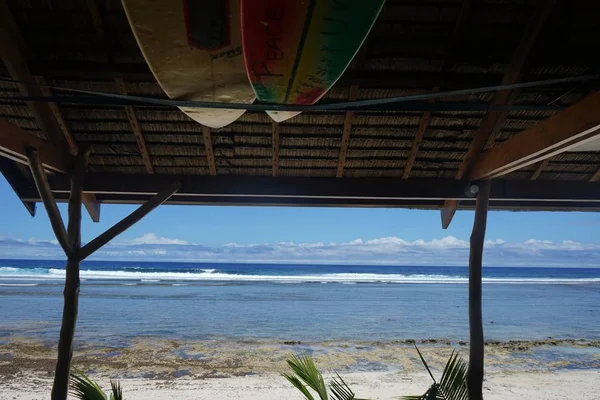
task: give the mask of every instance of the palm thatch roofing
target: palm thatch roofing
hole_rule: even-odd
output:
[[[89,173],[94,174],[114,173],[122,177],[133,174],[154,175],[232,176],[380,178],[454,180],[478,130],[490,111],[357,111],[350,115],[343,111],[304,113],[278,125],[278,143],[274,141],[273,123],[264,112],[246,112],[239,120],[223,128],[203,132],[203,127],[175,108],[137,105],[132,108],[144,143],[137,141],[125,106],[113,105],[58,104],[57,112],[78,145],[90,145]],[[600,59],[596,49],[600,48],[600,1],[477,0],[388,0],[365,44],[348,70],[325,99],[347,100],[353,87],[359,99],[372,99],[584,75],[600,72]],[[52,86],[116,93],[121,79],[129,95],[167,98],[146,65],[119,0],[6,0],[31,75],[42,77]],[[586,82],[513,90],[502,104],[541,106],[539,110],[515,110],[498,113],[499,119],[484,148],[492,148],[577,102],[597,87],[597,81]],[[600,151],[561,152],[542,163],[531,164],[501,177],[508,181],[596,181],[600,165]],[[0,102],[0,117],[30,133],[48,139],[30,103],[3,98]],[[498,104],[498,92],[440,98],[436,103]],[[23,95],[17,83],[1,81],[0,97]],[[7,64],[0,64],[0,77],[16,78]],[[413,203],[409,206],[441,206],[443,200]],[[523,45],[527,50],[522,60],[514,60]],[[107,200],[119,202],[119,197],[106,195]],[[344,142],[345,123],[349,141]],[[425,129],[418,133],[425,120]]]

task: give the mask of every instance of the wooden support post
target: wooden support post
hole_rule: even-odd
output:
[[[37,150],[33,149],[28,149],[27,156],[30,168],[37,188],[46,210],[51,223],[52,228],[59,243],[67,255],[73,254],[62,219],[51,190],[41,161],[40,160]]]
[[[479,184],[479,192],[477,196],[474,223],[470,241],[469,274],[469,314],[470,342],[469,363],[467,377],[467,383],[469,400],[483,400],[482,388],[484,373],[484,343],[482,309],[482,259],[487,220],[487,216],[491,186],[489,181],[484,181]]]
[[[272,122],[272,176],[274,177],[278,176],[279,158],[279,123],[276,122]]]
[[[69,217],[67,233],[71,253],[67,253],[68,260],[66,266],[66,274],[65,285],[63,294],[64,298],[62,321],[58,347],[58,357],[55,371],[54,382],[51,395],[51,400],[63,400],[67,399],[70,375],[70,368],[72,356],[72,345],[78,312],[78,303],[80,287],[79,269],[80,261],[78,254],[81,244],[81,216],[83,184],[89,152],[86,150],[79,153],[76,158],[75,167],[71,176],[71,189],[68,207],[68,213]]]
[[[81,260],[83,260],[123,232],[132,226],[154,209],[165,202],[174,194],[178,191],[181,186],[180,182],[177,181],[162,191],[157,194],[133,212],[93,240],[82,247],[78,255]]]

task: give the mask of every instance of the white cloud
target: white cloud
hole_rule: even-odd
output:
[[[191,243],[181,239],[160,237],[152,232],[135,239],[110,243],[93,255],[93,259],[136,260],[154,260],[226,262],[321,263],[431,265],[467,265],[469,255],[469,242],[451,235],[429,240],[419,239],[411,241],[395,236],[375,238],[360,238],[346,242],[303,242],[281,241],[273,243],[251,244],[229,243],[211,246]],[[531,239],[521,242],[512,242],[498,238],[485,241],[484,264],[494,266],[600,266],[600,243],[584,243],[568,240],[556,242],[540,239]],[[0,258],[64,258],[62,251],[54,240],[31,239],[27,240],[13,239],[0,236]]]
[[[133,239],[129,241],[117,242],[119,243],[128,244],[132,244],[134,245],[139,244],[158,245],[156,244],[165,245],[187,245],[188,243],[187,241],[179,239],[160,237],[153,233],[146,233],[140,237]]]

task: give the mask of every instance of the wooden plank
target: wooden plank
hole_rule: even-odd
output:
[[[526,27],[521,40],[514,52],[502,78],[502,84],[512,84],[517,82],[523,74],[535,43],[546,21],[556,5],[557,0],[549,0],[540,3],[535,10]],[[475,133],[473,140],[457,173],[456,178],[461,179],[468,175],[487,143],[491,142],[503,125],[508,113],[495,111],[486,113],[479,128]],[[458,203],[448,200],[444,206],[442,212],[442,229],[447,229],[456,211]],[[491,104],[498,105],[510,104],[514,99],[514,91],[499,91],[494,96]]]
[[[490,181],[484,181],[479,184],[480,190],[477,196],[473,229],[470,239],[469,274],[469,327],[470,331],[469,352],[469,359],[467,377],[468,396],[469,400],[483,400],[484,358],[484,342],[482,308],[482,262],[485,238],[490,192]]]
[[[84,260],[96,251],[139,221],[149,213],[170,198],[180,187],[180,183],[176,181],[154,196],[140,207],[123,219],[114,225],[106,231],[82,247],[78,254],[78,259]]]
[[[530,178],[530,180],[535,180],[540,176],[542,172],[547,166],[549,164],[550,158],[548,158],[539,163],[539,164],[536,169],[533,173]]]
[[[496,178],[526,166],[533,164],[597,139],[600,138],[600,92],[594,92],[576,104],[561,112],[539,123],[504,142],[484,152],[469,175],[470,179],[476,180],[481,179]]]
[[[280,144],[279,137],[279,123],[273,121],[272,124],[272,176],[274,177],[278,176],[279,158],[279,148]]]
[[[211,132],[209,127],[202,125],[203,140],[205,147],[205,151],[210,173],[211,176],[215,176],[217,175],[216,171],[216,167],[213,148],[212,137]]]
[[[149,174],[153,174],[154,172],[152,164],[149,153],[147,149],[146,143],[144,137],[132,106],[125,106],[124,108],[132,130],[136,139],[137,145],[144,162],[146,170]],[[127,95],[126,87],[124,81],[120,78],[116,78],[115,82],[118,93],[123,95]]]
[[[337,167],[336,175],[337,179],[342,177],[349,145],[350,141],[350,136],[351,132],[354,113],[353,111],[346,111],[343,131]],[[352,101],[356,100],[358,95],[359,89],[359,85],[351,85],[350,92],[348,97],[348,101]]]

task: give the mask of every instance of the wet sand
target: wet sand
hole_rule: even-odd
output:
[[[192,398],[234,398],[245,399],[294,398],[294,392],[280,374],[288,370],[284,360],[292,353],[312,353],[318,367],[325,373],[338,372],[356,384],[356,391],[364,390],[363,397],[388,398],[425,390],[429,382],[414,347],[414,341],[359,341],[304,343],[293,341],[211,339],[198,341],[181,341],[152,338],[136,338],[112,347],[76,342],[73,364],[102,382],[112,378],[122,379],[128,399],[165,399]],[[550,339],[538,341],[488,341],[486,348],[487,398],[514,398],[518,393],[527,398],[527,392],[537,388],[549,392],[541,398],[574,398],[573,391],[597,389],[597,383],[600,379],[600,341]],[[51,384],[56,354],[55,345],[21,337],[0,337],[0,399],[29,399],[46,398]],[[430,365],[440,374],[444,364],[454,348],[464,357],[468,358],[468,342],[452,342],[445,339],[418,340],[418,345]],[[552,397],[553,393],[570,394],[562,397]]]

